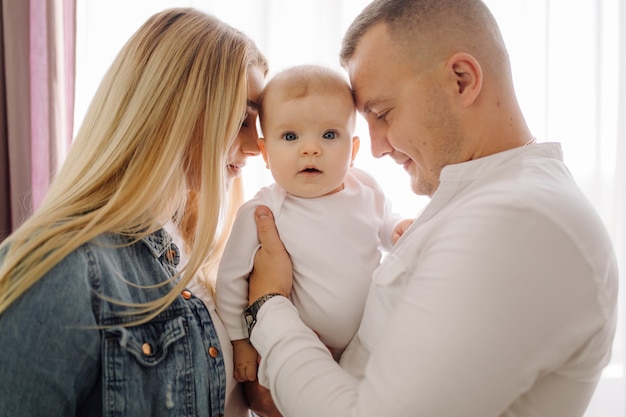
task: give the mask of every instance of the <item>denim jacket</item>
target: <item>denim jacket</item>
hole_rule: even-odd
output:
[[[122,326],[137,317],[122,314],[127,308],[111,301],[138,303],[154,300],[169,290],[171,284],[161,285],[174,275],[179,255],[178,249],[163,229],[129,245],[129,238],[112,234],[104,234],[80,247],[68,255],[0,316],[0,416],[220,416],[224,413],[225,369],[218,338],[208,311],[200,299],[185,290],[166,310],[145,324],[129,327]]]

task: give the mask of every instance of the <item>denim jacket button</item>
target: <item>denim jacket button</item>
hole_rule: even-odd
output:
[[[208,351],[209,355],[213,358],[217,357],[219,353],[218,349],[216,347],[212,346],[208,349]]]
[[[143,354],[147,356],[151,354],[152,352],[152,346],[148,343],[144,343],[143,342],[142,349]]]
[[[183,290],[181,293],[181,295],[184,299],[189,300],[192,296],[191,292],[187,290]]]

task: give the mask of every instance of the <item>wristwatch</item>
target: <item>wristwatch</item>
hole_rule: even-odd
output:
[[[248,340],[256,323],[257,319],[257,314],[262,305],[267,301],[275,296],[279,296],[283,294],[275,293],[270,293],[260,297],[256,300],[250,305],[245,308],[242,314],[243,316],[244,328],[246,328],[248,333]]]

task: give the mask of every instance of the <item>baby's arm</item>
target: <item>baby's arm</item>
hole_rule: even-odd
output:
[[[234,363],[234,375],[236,380],[240,382],[253,381],[256,379],[257,373],[257,363],[258,355],[253,346],[249,343],[248,339],[232,340]]]
[[[256,234],[253,213],[255,207],[254,200],[241,206],[228,240],[222,255],[216,279],[216,307],[222,322],[226,328],[233,347],[233,360],[234,376],[237,381],[252,381],[256,380],[257,353],[249,343],[246,334],[241,315],[244,309],[248,304],[248,283],[247,278],[252,268],[252,262],[259,244]]]
[[[414,219],[405,219],[398,223],[394,229],[392,235],[392,241],[394,245],[411,225],[413,223]]]

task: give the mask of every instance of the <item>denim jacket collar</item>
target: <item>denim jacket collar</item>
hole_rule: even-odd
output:
[[[156,259],[160,258],[165,254],[168,259],[174,266],[178,266],[180,259],[180,250],[173,242],[172,238],[166,230],[162,228],[142,238],[141,241],[144,243]]]

